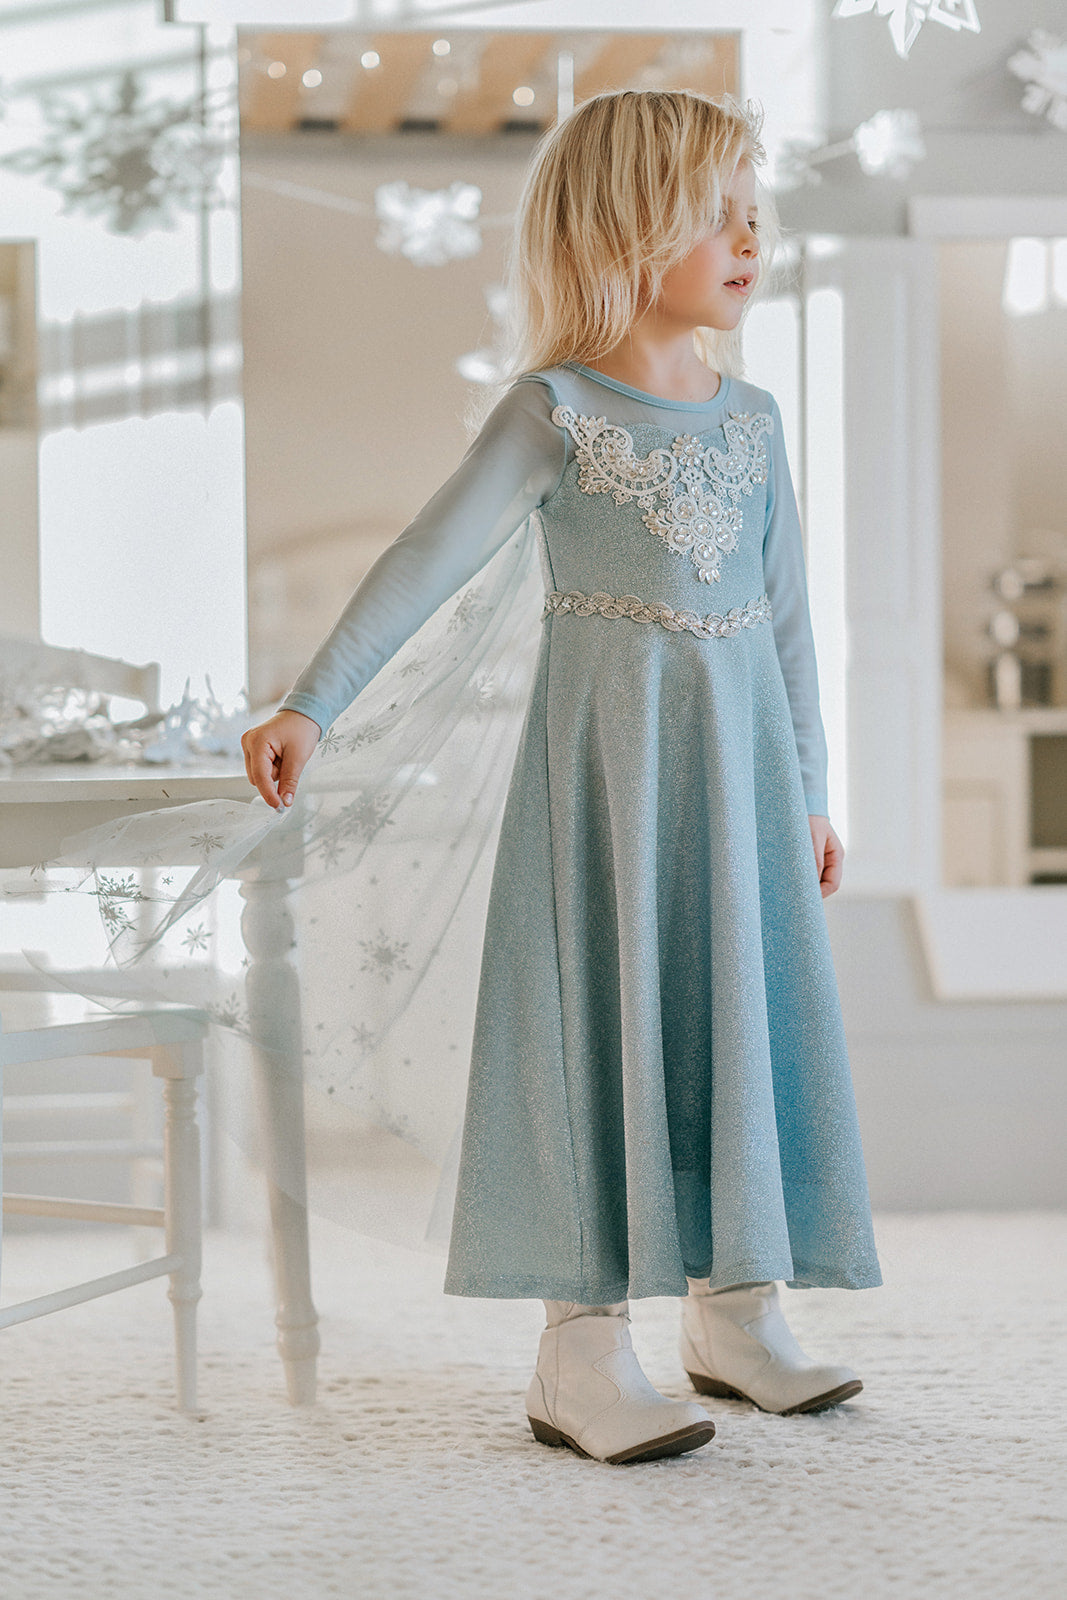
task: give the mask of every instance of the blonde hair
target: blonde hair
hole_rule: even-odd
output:
[[[756,167],[766,159],[760,136],[763,114],[752,101],[743,105],[728,95],[716,100],[687,91],[625,90],[591,97],[543,137],[537,148],[523,189],[508,265],[508,286],[512,325],[512,352],[508,375],[512,378],[569,360],[590,364],[620,343],[642,310],[659,294],[665,272],[684,258],[719,216],[724,193],[742,163]],[[742,373],[741,324],[735,330],[697,329],[695,342],[699,355],[716,369],[734,376]],[[771,192],[758,185],[760,273],[745,310],[769,283],[769,269],[781,235]]]

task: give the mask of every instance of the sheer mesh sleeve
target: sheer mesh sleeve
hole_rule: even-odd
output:
[[[542,380],[521,378],[499,401],[453,474],[368,570],[336,623],[279,707],[312,717],[323,732],[417,629],[488,561],[527,517],[555,491],[566,462],[566,438],[551,421],[552,391]]]
[[[770,409],[774,424],[764,540],[764,569],[766,590],[772,605],[775,644],[787,690],[808,813],[827,816],[827,749],[820,711],[815,651],[809,612],[807,586],[800,521],[784,443],[782,420],[777,403],[771,398]]]

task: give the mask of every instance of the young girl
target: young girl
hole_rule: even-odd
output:
[[[839,886],[843,852],[826,814],[825,756],[798,518],[775,400],[737,376],[740,325],[774,234],[773,206],[756,188],[760,125],[753,110],[680,92],[623,92],[589,100],[541,142],[522,199],[511,287],[524,328],[515,377],[456,472],[373,566],[276,715],[243,736],[248,777],[271,806],[289,805],[317,740],[402,643],[534,515],[547,597],[537,671],[502,823],[487,917],[459,1180],[445,1290],[456,1295],[542,1298],[548,1318],[526,1404],[535,1437],[607,1462],[637,1462],[694,1450],[713,1437],[714,1423],[699,1403],[665,1399],[645,1379],[629,1341],[628,1297],[683,1295],[681,1362],[699,1394],[742,1397],[774,1413],[812,1412],[860,1391],[853,1371],[808,1360],[778,1308],[777,1282],[859,1289],[881,1283],[841,1020],[821,901]]]

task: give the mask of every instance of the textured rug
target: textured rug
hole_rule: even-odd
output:
[[[259,1239],[216,1234],[207,1243],[201,1325],[201,1418],[182,1418],[172,1408],[169,1307],[157,1282],[0,1334],[0,1400],[4,1441],[0,1507],[0,1590],[5,1600],[124,1600],[203,1595],[228,1599],[493,1600],[537,1594],[548,1600],[680,1596],[726,1600],[911,1600],[1060,1600],[1065,1593],[1065,1216],[943,1214],[881,1217],[876,1223],[886,1285],[882,1290],[784,1292],[789,1321],[811,1354],[855,1365],[866,1384],[857,1400],[822,1415],[778,1419],[738,1402],[709,1400],[719,1432],[708,1448],[670,1461],[614,1469],[535,1444],[521,1404],[541,1321],[537,1305],[449,1300],[439,1294],[442,1264],[315,1222],[315,1289],[323,1320],[320,1404],[301,1412],[289,1408],[274,1348],[268,1271]],[[129,1261],[130,1241],[109,1233],[12,1237],[7,1244],[5,1302]],[[634,1338],[651,1380],[672,1397],[689,1392],[675,1354],[676,1305],[648,1300],[635,1305]]]

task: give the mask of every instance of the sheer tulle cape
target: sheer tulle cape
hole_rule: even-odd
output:
[[[417,1243],[446,1237],[466,1087],[482,939],[495,842],[536,664],[543,591],[531,518],[503,546],[470,584],[441,606],[326,731],[300,780],[297,801],[288,813],[274,812],[263,800],[202,802],[139,815],[66,839],[60,859],[2,875],[4,896],[53,895],[58,918],[71,910],[70,895],[92,898],[99,915],[98,948],[66,985],[114,1010],[167,1002],[202,1009],[219,1041],[239,1040],[291,1067],[298,1052],[314,1127],[341,1132],[345,1148],[380,1180],[317,1203],[361,1229]],[[250,989],[251,958],[238,938],[234,878],[283,881],[289,890],[258,895],[255,912],[260,947],[291,948],[300,990],[300,1044],[294,1043],[292,1006],[265,1006]],[[381,1197],[401,1182],[409,1162],[403,1217]],[[213,1052],[222,1061],[247,1058],[247,1050]],[[235,1116],[230,1130],[247,1138],[244,1114]]]

